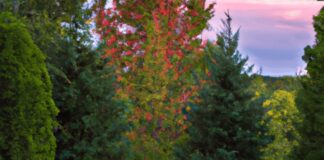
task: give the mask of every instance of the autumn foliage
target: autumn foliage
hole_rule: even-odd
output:
[[[223,26],[211,26],[221,30],[214,36],[215,41],[202,39],[209,27],[208,22],[213,16],[214,0],[44,0],[0,0],[0,159],[27,160],[51,159],[70,160],[200,160],[233,160],[282,159],[323,160],[324,128],[324,62],[324,7],[314,19],[314,27],[316,34],[314,44],[306,47],[303,59],[306,64],[307,75],[298,77],[292,76],[275,77],[260,75],[262,70],[254,74],[250,61],[238,51],[240,42],[247,44],[245,38],[254,31],[245,32],[248,25],[242,27],[242,42],[238,32],[233,32],[231,25],[232,18],[229,11],[225,13],[226,19],[222,20],[222,14],[218,18]],[[239,12],[235,12],[233,19],[242,18]],[[242,4],[237,0],[232,0],[231,4]],[[250,43],[247,45],[256,47],[257,43]]]
[[[186,78],[194,63],[194,59],[199,58],[202,52],[200,34],[207,26],[207,22],[212,16],[213,3],[206,8],[204,0],[188,0],[184,1],[158,0],[134,1],[129,0],[121,1],[114,0],[108,9],[99,8],[97,20],[98,30],[102,40],[106,42],[106,50],[102,57],[109,59],[108,65],[115,67],[115,72],[119,81],[117,89],[118,94],[121,99],[129,100],[133,112],[129,116],[129,120],[135,124],[135,129],[129,133],[130,137],[141,137],[143,141],[149,139],[162,140],[170,143],[180,136],[182,131],[186,128],[184,121],[186,118],[181,111],[185,107],[189,97],[197,90],[197,87],[192,87]]]

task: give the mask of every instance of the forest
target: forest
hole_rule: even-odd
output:
[[[217,3],[207,4],[205,0],[25,0],[0,0],[0,160],[240,160],[324,160],[324,7],[313,18],[313,28],[315,32],[315,42],[304,47],[304,54],[301,58],[306,64],[307,75],[274,77],[252,72],[253,67],[247,63],[248,57],[242,56],[238,49],[241,30],[232,28],[233,19],[228,11],[221,23],[221,29],[215,36],[215,40],[206,40],[201,37],[202,32],[210,27],[209,20],[213,17]]]

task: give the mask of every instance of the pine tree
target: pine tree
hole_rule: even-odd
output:
[[[30,160],[54,160],[56,145],[53,130],[57,124],[55,118],[58,113],[57,109],[52,98],[52,86],[45,63],[45,56],[34,43],[26,28],[21,22],[17,20],[9,13],[2,13],[0,16],[0,106],[0,159],[6,159],[19,160],[23,159]]]
[[[123,139],[123,134],[127,129],[128,126],[122,117],[125,112],[125,105],[119,101],[114,100],[115,89],[113,85],[115,79],[112,68],[105,66],[105,62],[101,59],[99,53],[88,48],[84,48],[80,51],[70,41],[63,41],[62,47],[60,51],[61,56],[56,57],[57,65],[61,65],[60,61],[65,61],[64,65],[60,66],[60,70],[53,74],[54,93],[54,98],[61,111],[58,116],[58,120],[60,124],[60,128],[56,134],[58,146],[57,153],[57,158],[64,160],[85,160],[89,159],[93,160],[110,159],[114,160],[123,159],[124,153],[126,152],[125,147],[126,143]]]
[[[305,49],[305,53],[303,59],[307,64],[306,70],[307,68],[308,75],[302,78],[302,88],[299,92],[297,99],[297,104],[300,111],[304,116],[303,119],[302,126],[299,130],[301,137],[300,146],[298,149],[297,155],[298,159],[303,160],[320,160],[324,159],[324,71],[324,15],[324,7],[318,15],[314,17],[314,26],[316,33],[316,43],[312,46],[307,46]]]
[[[125,106],[121,101],[114,99],[116,90],[115,83],[116,78],[113,72],[113,68],[107,66],[105,61],[100,57],[100,48],[93,48],[89,30],[90,26],[85,23],[90,17],[88,8],[79,8],[80,10],[71,15],[71,22],[65,24],[63,38],[57,44],[58,47],[56,53],[51,56],[49,67],[54,87],[54,99],[60,109],[60,113],[58,119],[60,126],[56,133],[58,148],[56,158],[62,160],[103,160],[101,159],[113,160],[124,159],[125,154],[127,154],[126,145],[127,141],[124,139],[123,134],[127,129],[128,125],[123,117],[125,113]]]
[[[193,106],[192,112],[188,115],[192,126],[188,128],[189,138],[187,152],[192,159],[207,159],[232,160],[236,159],[245,160],[249,160],[258,159],[260,155],[258,150],[263,141],[263,132],[259,123],[263,113],[261,106],[250,105],[253,94],[249,92],[250,78],[248,75],[250,68],[246,69],[247,58],[243,58],[237,50],[239,34],[238,30],[235,34],[232,33],[230,13],[226,13],[227,19],[222,21],[224,26],[223,31],[218,34],[217,40],[217,44],[208,43],[205,50],[205,55],[206,73],[202,76],[205,83],[200,93],[201,102]],[[182,159],[189,159],[185,155]]]

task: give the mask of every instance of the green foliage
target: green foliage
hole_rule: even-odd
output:
[[[189,119],[192,125],[189,129],[189,137],[188,148],[184,148],[182,152],[189,155],[180,154],[180,159],[203,159],[210,160],[214,159],[223,160],[232,160],[236,159],[247,160],[257,159],[261,156],[258,151],[263,142],[264,134],[259,123],[263,114],[263,110],[261,106],[251,105],[253,95],[248,89],[250,85],[250,79],[248,75],[250,68],[245,69],[247,58],[242,58],[239,52],[237,52],[238,38],[239,33],[232,34],[230,23],[231,19],[229,16],[227,21],[223,21],[225,28],[223,32],[218,35],[217,46],[208,42],[205,52],[205,62],[208,74],[203,76],[206,84],[200,93],[201,103],[197,104],[200,106],[193,106],[193,110],[189,115]]]
[[[117,9],[122,11],[120,15],[105,9],[101,23],[112,27],[110,31],[101,30],[107,46],[93,48],[89,30],[93,11],[101,15],[107,0],[93,0],[89,4],[84,0],[7,0],[0,3],[0,159],[26,160],[60,159],[64,160],[139,159],[174,160],[174,151],[178,159],[207,160],[251,160],[263,158],[267,160],[288,159],[319,160],[324,159],[324,117],[324,26],[324,11],[314,18],[314,26],[317,33],[315,46],[306,46],[303,59],[308,63],[307,68],[309,75],[302,77],[302,84],[294,77],[274,77],[254,75],[248,75],[251,68],[246,68],[247,58],[243,58],[237,51],[239,32],[233,33],[230,25],[231,17],[223,22],[225,29],[218,35],[217,44],[208,43],[203,58],[199,55],[201,41],[197,36],[207,26],[207,22],[212,16],[212,5],[205,9],[204,1],[197,0],[168,2],[166,6],[164,0],[143,2],[139,1],[117,1]],[[127,24],[135,28],[134,32],[117,33],[118,23],[110,23],[111,15],[122,16],[119,24]],[[118,50],[119,55],[128,54],[117,59],[113,56],[103,60],[99,53],[111,54],[107,48]],[[55,102],[60,110],[60,114],[52,99],[52,85],[46,68],[44,52],[47,56],[46,61],[54,85],[53,94]],[[303,115],[304,120],[298,134],[294,128],[300,123],[299,112]],[[297,103],[299,111],[295,109],[294,92],[299,89]],[[146,53],[144,57],[139,57],[138,51]],[[4,11],[10,11],[19,21],[9,14]],[[195,78],[199,87],[193,86]],[[58,126],[55,134],[56,144],[53,129]],[[194,69],[198,73],[190,75]],[[55,119],[58,114],[59,125]],[[178,6],[187,6],[179,10]],[[111,62],[109,68],[106,62]]]
[[[53,130],[56,125],[55,116],[59,113],[52,99],[52,85],[44,62],[45,57],[32,40],[27,30],[23,24],[8,13],[2,13],[0,16],[0,105],[0,159],[6,159],[19,160],[23,159],[30,160],[54,160],[56,145]]]
[[[266,100],[263,104],[267,111],[264,121],[270,121],[266,124],[269,129],[268,134],[273,137],[274,141],[266,146],[266,148],[262,149],[264,153],[263,159],[268,160],[286,160],[290,159],[290,155],[293,149],[298,145],[298,141],[300,137],[295,127],[301,123],[301,117],[296,107],[295,102],[295,97],[294,93],[282,90],[278,90],[273,93],[270,99]]]
[[[126,153],[127,142],[123,134],[128,128],[125,115],[126,107],[122,102],[115,99],[115,77],[113,73],[113,69],[106,66],[105,61],[100,58],[99,49],[92,49],[89,30],[89,26],[84,23],[87,19],[86,10],[81,9],[75,12],[71,22],[67,23],[65,28],[63,28],[65,32],[57,43],[58,49],[50,55],[49,66],[54,88],[54,98],[61,111],[58,117],[60,127],[56,134],[58,146],[56,158],[63,160],[95,160],[110,159],[114,160],[123,159]]]
[[[86,0],[24,0],[7,0],[3,1],[0,1],[0,12],[6,11],[11,12],[17,17],[21,18],[27,27],[33,39],[35,44],[46,54],[53,52],[58,46],[56,40],[63,34],[62,25],[63,22],[68,23],[72,21],[72,15],[81,10],[82,6]],[[91,14],[89,10],[87,14]]]
[[[128,128],[123,119],[125,106],[118,101],[113,100],[115,89],[113,86],[114,80],[114,76],[112,73],[112,68],[105,67],[105,62],[100,59],[100,55],[90,46],[93,42],[89,40],[91,36],[89,33],[90,29],[86,22],[91,16],[92,11],[84,2],[86,0],[27,0],[0,1],[0,11],[10,11],[22,19],[25,23],[35,42],[44,53],[48,56],[47,63],[54,86],[54,99],[61,111],[58,117],[60,126],[56,133],[58,148],[56,158],[61,159],[103,159],[122,159],[124,149],[123,132]]]
[[[67,76],[62,76],[53,71],[54,97],[57,104],[61,111],[58,117],[59,123],[61,124],[60,128],[56,134],[58,143],[57,158],[64,160],[70,159],[77,160],[84,160],[119,159],[123,159],[123,153],[125,153],[125,146],[127,141],[123,141],[123,133],[127,128],[126,119],[123,118],[125,111],[125,105],[113,99],[115,91],[113,84],[115,79],[110,68],[106,67],[104,61],[100,59],[99,55],[88,48],[84,48],[80,50],[73,46],[72,43],[67,40],[62,42],[60,50],[61,54],[57,56],[55,61],[60,69]]]
[[[299,129],[301,137],[300,146],[298,149],[297,154],[298,159],[303,160],[320,160],[324,159],[324,71],[324,15],[324,9],[322,9],[318,15],[314,17],[314,26],[316,33],[316,41],[315,45],[305,47],[305,53],[303,59],[307,64],[308,75],[302,78],[302,89],[298,92],[297,100],[298,108],[303,115],[303,120],[302,127]]]
[[[276,77],[264,76],[260,76],[266,84],[267,84],[268,91],[271,92],[270,94],[275,91],[278,90],[295,91],[301,88],[301,85],[297,77],[289,76]],[[259,77],[259,76],[255,76],[255,77]]]
[[[251,92],[254,93],[254,97],[253,98],[254,104],[257,100],[259,105],[262,105],[265,100],[266,99],[270,97],[269,95],[271,95],[271,92],[268,87],[269,84],[266,83],[263,77],[264,76],[258,75],[253,75],[249,78],[251,78],[251,83],[248,89],[250,93]]]

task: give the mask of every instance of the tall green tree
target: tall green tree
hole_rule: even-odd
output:
[[[125,106],[118,101],[113,100],[115,89],[113,86],[115,77],[112,73],[112,68],[106,67],[104,62],[100,57],[98,49],[91,45],[90,26],[85,23],[89,22],[92,15],[91,3],[86,3],[86,0],[13,0],[11,1],[0,1],[0,11],[10,11],[23,20],[32,36],[36,44],[48,56],[47,63],[54,87],[53,93],[55,102],[61,111],[57,118],[60,124],[56,134],[58,147],[56,154],[56,159],[122,159],[123,145],[123,132],[127,127],[122,118]]]
[[[263,103],[263,105],[267,111],[265,115],[264,121],[270,121],[266,124],[269,129],[267,133],[274,139],[273,142],[269,144],[264,148],[262,150],[264,153],[263,159],[268,160],[282,160],[295,159],[295,157],[291,157],[291,154],[294,148],[294,147],[298,146],[298,141],[300,138],[296,128],[301,122],[301,117],[297,108],[295,104],[295,94],[284,90],[276,90],[270,98]]]
[[[108,67],[105,62],[100,56],[100,48],[94,47],[92,44],[90,32],[90,25],[85,22],[92,17],[88,12],[89,8],[85,7],[71,15],[71,22],[65,24],[63,29],[64,33],[57,44],[57,53],[51,56],[49,67],[54,86],[54,98],[60,110],[60,114],[58,115],[58,119],[60,126],[56,133],[58,146],[56,158],[62,160],[96,160],[109,159],[114,160],[123,159],[127,151],[125,146],[127,142],[124,138],[123,134],[127,129],[128,125],[124,117],[126,106],[120,101],[114,99],[116,90],[114,71],[112,67]]]
[[[299,92],[297,99],[298,107],[300,111],[304,116],[302,126],[299,131],[300,131],[301,137],[300,146],[298,150],[297,155],[298,159],[305,160],[320,160],[324,159],[324,71],[324,28],[324,7],[318,15],[314,17],[314,26],[316,34],[316,40],[314,46],[307,46],[305,49],[305,53],[303,59],[307,64],[306,70],[307,68],[308,75],[302,78],[302,88]]]
[[[125,112],[125,105],[119,101],[114,100],[115,89],[113,86],[115,80],[112,69],[106,66],[104,61],[100,57],[97,51],[93,51],[85,46],[81,51],[79,46],[75,47],[71,41],[67,40],[62,42],[62,47],[60,50],[61,56],[56,57],[56,61],[60,66],[60,70],[53,73],[54,97],[58,107],[61,109],[58,119],[60,126],[56,133],[58,146],[57,153],[57,158],[63,160],[93,160],[110,159],[114,160],[123,159],[123,153],[126,153],[125,146],[127,141],[123,138],[123,134],[127,129],[126,119],[122,119]],[[66,62],[62,65],[60,61]]]
[[[217,44],[208,43],[205,49],[205,61],[207,74],[202,75],[205,85],[200,93],[201,103],[195,104],[198,106],[193,106],[192,112],[188,115],[192,125],[189,129],[189,139],[187,152],[191,159],[203,159],[210,160],[214,159],[225,160],[232,160],[236,159],[245,160],[251,160],[260,158],[259,148],[263,143],[263,132],[259,122],[263,114],[263,110],[261,106],[250,105],[253,94],[249,91],[250,79],[248,75],[251,69],[246,67],[247,58],[242,58],[241,54],[237,51],[239,32],[233,34],[231,26],[231,17],[226,13],[227,19],[223,21],[224,28],[217,38]],[[186,154],[182,159],[189,159]]]
[[[8,13],[2,13],[0,16],[0,105],[0,159],[10,160],[8,159],[17,160],[25,159],[28,160],[53,160],[55,156],[55,151],[56,147],[55,138],[53,132],[54,128],[57,124],[55,118],[58,113],[57,109],[52,98],[52,86],[45,63],[45,56],[34,43],[25,26],[18,20]]]

